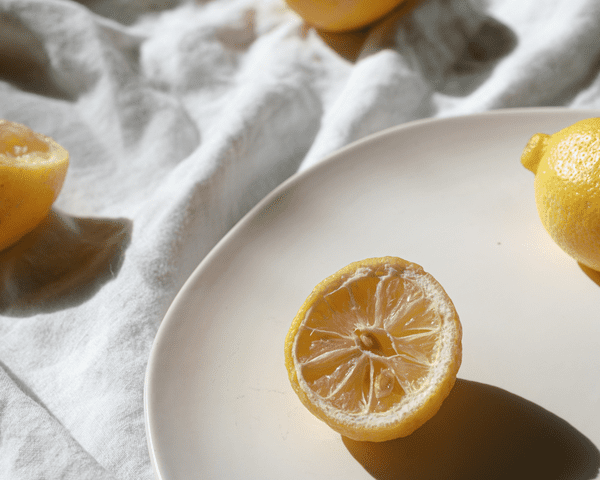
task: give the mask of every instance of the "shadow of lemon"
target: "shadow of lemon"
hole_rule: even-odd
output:
[[[410,436],[382,443],[359,442],[343,437],[343,442],[351,454],[377,480],[501,479],[505,480],[532,479],[557,480],[561,479],[580,480],[597,478],[600,466],[600,451],[590,440],[562,419],[533,403],[499,388],[476,382],[458,379],[451,393],[435,416]]]
[[[578,262],[578,264],[581,270],[595,283],[599,286],[600,286],[600,272],[592,269]]]
[[[53,209],[47,217],[31,232],[14,245],[0,253],[0,313],[9,316],[28,316],[38,313],[48,313],[83,303],[107,282],[115,278],[121,267],[126,249],[131,241],[132,222],[127,219],[82,218],[70,216]]]

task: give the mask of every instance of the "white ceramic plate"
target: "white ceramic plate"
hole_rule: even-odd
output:
[[[160,327],[149,360],[145,389],[146,424],[150,454],[157,477],[162,480],[231,479],[501,478],[557,478],[594,478],[598,471],[600,435],[600,276],[582,269],[552,242],[539,222],[534,202],[533,175],[520,165],[520,153],[533,132],[552,133],[582,118],[600,116],[600,112],[554,109],[502,111],[459,118],[415,122],[379,133],[352,145],[280,186],[239,222],[198,267],[177,296]],[[354,260],[383,255],[399,256],[420,264],[442,284],[455,303],[463,324],[463,362],[455,388],[436,417],[408,438],[382,444],[359,443],[340,437],[303,408],[289,384],[283,358],[284,337],[298,308],[317,282]]]

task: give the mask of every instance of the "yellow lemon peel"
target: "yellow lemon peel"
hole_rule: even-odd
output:
[[[600,272],[600,118],[590,118],[578,122],[551,135],[540,133],[533,135],[523,150],[521,157],[521,164],[535,174],[534,184],[536,205],[541,222],[553,240],[569,255],[585,266]]]
[[[67,151],[51,138],[36,132],[24,125],[0,119],[0,251],[12,245],[37,226],[48,214],[62,187],[69,164],[69,156]]]

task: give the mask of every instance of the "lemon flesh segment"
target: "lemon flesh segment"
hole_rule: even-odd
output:
[[[69,166],[69,156],[67,151],[51,138],[33,131],[24,125],[0,119],[0,251],[12,245],[39,224],[49,212],[61,189]]]
[[[453,386],[461,360],[461,326],[454,306],[442,287],[418,265],[395,257],[385,257],[355,262],[317,285],[296,316],[286,339],[286,362],[291,383],[300,399],[310,411],[340,433],[355,440],[384,441],[410,434],[435,414]]]

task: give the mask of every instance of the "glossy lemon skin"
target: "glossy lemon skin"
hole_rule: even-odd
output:
[[[569,255],[583,265],[600,272],[600,118],[591,118],[576,123],[551,135],[537,134],[532,137],[522,155],[522,164],[536,175],[534,183],[536,205],[541,222],[553,240]]]

